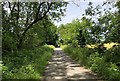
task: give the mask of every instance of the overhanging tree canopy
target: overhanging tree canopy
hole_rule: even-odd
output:
[[[38,23],[38,21],[42,21],[44,18],[53,20],[57,20],[59,21],[62,15],[63,16],[64,16],[67,4],[66,2],[40,2],[42,1],[36,2],[14,2],[4,1],[2,4],[2,10],[3,16],[2,14],[3,22],[2,20],[3,26],[3,34],[9,31],[11,33],[15,36],[17,41],[18,39],[18,47],[20,47],[22,45],[26,32],[33,27],[34,24]],[[8,12],[9,10],[9,14]]]

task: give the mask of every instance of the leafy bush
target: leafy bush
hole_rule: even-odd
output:
[[[88,63],[90,67],[91,70],[99,74],[100,75],[104,75],[106,70],[107,64],[104,60],[103,57],[99,57],[98,55],[100,54],[97,52],[95,52],[95,54],[90,55],[89,59],[89,63]]]
[[[120,79],[120,68],[119,70],[118,66],[114,65],[116,64],[110,63],[109,66],[106,71],[108,72],[105,74],[106,76],[109,80],[112,79]]]
[[[10,54],[9,55],[7,54],[3,56],[3,64],[5,65],[2,65],[3,71],[3,79],[40,79],[41,76],[45,69],[45,67],[48,61],[51,57],[53,52],[53,49],[48,47],[49,46],[43,46],[39,48],[34,50],[27,50],[17,51]]]
[[[106,51],[105,56],[105,60],[109,62],[118,63],[120,62],[120,46],[116,47],[118,46],[111,48],[110,49]]]

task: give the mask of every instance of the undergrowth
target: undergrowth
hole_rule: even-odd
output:
[[[47,46],[43,46],[37,49],[31,50],[26,50],[16,51],[12,53],[10,53],[3,55],[2,59],[3,61],[2,65],[1,63],[2,67],[2,73],[3,71],[2,78],[5,79],[39,79],[39,81],[45,69],[46,65],[47,64],[49,59],[51,58],[53,51],[53,49]]]

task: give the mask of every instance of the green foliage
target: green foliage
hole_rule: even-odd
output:
[[[87,12],[83,15],[92,21],[90,22],[93,22],[93,27],[90,28],[90,35],[92,35],[92,36],[95,40],[95,42],[99,43],[103,41],[108,42],[118,42],[118,44],[120,40],[119,35],[119,33],[118,33],[120,29],[119,25],[120,25],[119,23],[118,23],[120,19],[119,12],[119,3],[120,1],[118,1],[115,3],[116,2],[106,1],[105,3],[104,1],[102,6],[98,5],[95,7],[90,3],[89,7],[87,8],[89,9],[84,10]],[[107,7],[108,6],[110,7]],[[104,8],[105,7],[107,8]]]
[[[85,47],[86,43],[85,37],[83,36],[82,31],[83,30],[80,30],[77,38],[78,42],[78,43],[81,47]]]
[[[68,23],[64,25],[60,25],[60,27],[58,27],[58,34],[60,34],[60,38],[58,39],[62,40],[62,44],[69,44],[73,46],[78,46],[78,43],[80,46],[81,42],[80,43],[82,37],[82,43],[89,43],[91,42],[89,38],[90,38],[88,32],[89,34],[88,29],[89,28],[90,28],[92,24],[92,22],[86,18],[85,17],[81,19],[83,20],[81,22],[80,19],[76,19],[74,20],[70,23]],[[82,30],[82,35],[81,37],[80,30]],[[84,38],[84,42],[83,41]]]
[[[107,71],[106,74],[106,78],[107,76],[109,80],[115,79],[119,79],[120,77],[120,71],[119,67],[112,63],[110,63],[110,65],[108,67],[106,71]]]
[[[58,39],[57,34],[56,30],[57,32],[57,27],[53,24],[54,23],[49,20],[44,20],[46,19],[42,20],[42,21],[35,24],[33,29],[30,29],[27,33],[23,47],[24,48],[28,48],[29,49],[44,45],[44,44],[53,45],[55,46],[57,43],[56,43]]]
[[[101,58],[99,55],[99,53],[95,52],[95,54],[90,55],[89,59],[88,63],[89,61],[88,65],[89,64],[91,70],[99,74],[100,75],[105,75],[106,74],[105,71],[107,68],[107,64],[104,60],[102,56]],[[105,77],[104,76],[104,78],[105,78]]]
[[[106,61],[111,62],[118,64],[120,63],[120,57],[119,59],[120,55],[120,49],[119,51],[120,47],[120,46],[116,46],[116,47],[111,48],[107,50],[105,56],[104,56]]]
[[[94,44],[104,42],[118,42],[118,44],[120,40],[119,36],[120,38],[119,31],[120,33],[119,19],[120,21],[119,8],[119,1],[116,3],[107,1],[103,3],[103,7],[99,5],[95,6],[92,5],[92,2],[90,2],[88,7],[85,11],[85,13],[81,19],[76,19],[74,20],[70,23],[64,24],[66,25],[62,25],[58,28],[58,32],[60,35],[60,40],[63,40],[63,44],[69,45],[69,44],[73,46],[83,45],[84,46],[86,44]],[[107,4],[109,7],[106,6]],[[81,29],[82,31],[80,34]],[[106,9],[104,8],[106,7]],[[118,8],[118,12],[117,10]],[[102,12],[104,13],[101,13]]]
[[[12,35],[13,34],[7,33],[5,33],[2,38],[4,38],[2,40],[2,44],[3,52],[6,51],[15,50],[16,48],[17,41],[15,39]]]
[[[2,64],[3,72],[3,79],[40,79],[40,76],[41,78],[43,72],[44,72],[46,65],[48,61],[51,57],[53,52],[53,49],[48,47],[49,46],[43,46],[39,48],[34,50],[26,50],[16,51],[11,54],[4,55],[3,58],[3,66]]]
[[[56,44],[57,36],[56,31],[56,27],[53,23],[52,21],[55,20],[60,20],[62,16],[64,16],[66,9],[67,3],[65,2],[41,2],[43,1],[35,2],[19,2],[3,1],[2,4],[2,33],[3,37],[2,42],[3,40],[3,52],[8,51],[13,51],[17,49],[29,48],[28,49],[38,46],[41,46],[45,44],[45,43],[50,44]],[[10,12],[7,11],[6,8],[10,10]],[[9,6],[6,6],[7,5]]]
[[[105,51],[103,55],[101,57],[101,53],[99,53],[94,49],[86,48],[82,48],[74,47],[66,46],[68,47],[64,47],[64,51],[71,56],[71,58],[75,59],[76,60],[81,64],[89,68],[93,71],[97,73],[97,74],[102,76],[103,79],[106,79],[112,81],[114,79],[119,79],[120,77],[120,66],[115,63],[118,63],[118,59],[120,57],[117,57],[117,59],[115,58],[113,57],[116,56],[118,54],[119,56],[119,53],[116,52],[119,48],[120,47],[112,48],[109,50]],[[110,56],[107,54],[111,52],[112,49],[112,55],[113,53],[115,54],[117,54],[115,55],[113,56]],[[114,61],[108,60],[110,59],[114,59]]]

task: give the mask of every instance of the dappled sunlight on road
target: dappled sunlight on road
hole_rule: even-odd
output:
[[[54,54],[52,58],[49,62],[48,66],[46,68],[43,79],[42,81],[77,81],[81,79],[92,79],[92,81],[97,81],[93,79],[97,79],[98,78],[96,74],[92,72],[88,69],[84,68],[84,67],[77,63],[64,53],[61,48],[55,48]]]

